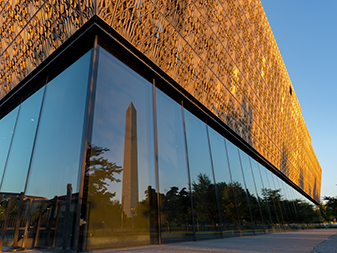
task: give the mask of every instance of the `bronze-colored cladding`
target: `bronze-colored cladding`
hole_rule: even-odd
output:
[[[260,0],[218,0],[213,1],[189,0],[130,0],[45,0],[13,0],[0,2],[0,86],[1,98],[7,93],[91,17],[96,14],[125,38],[209,109],[292,181],[319,202],[321,183],[321,169],[311,145],[311,139],[302,116],[301,109]]]

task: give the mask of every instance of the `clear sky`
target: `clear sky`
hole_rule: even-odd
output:
[[[337,127],[337,16],[336,12],[337,8],[337,0],[331,0],[317,1],[311,0],[261,0],[268,19],[287,69],[301,107],[303,116],[312,139],[312,145],[322,168],[322,179],[321,196],[337,196],[337,168],[336,163],[337,157],[336,153],[337,135],[336,133]]]

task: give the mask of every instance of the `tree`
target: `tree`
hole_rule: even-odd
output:
[[[322,199],[326,201],[327,201],[325,205],[326,208],[325,209],[326,219],[327,217],[326,221],[330,221],[332,219],[337,217],[337,197],[330,197],[326,196]]]
[[[328,208],[328,206],[321,202],[320,202],[319,206],[321,214],[322,217],[325,222],[330,222],[331,220],[332,215],[331,214],[331,210],[332,209]]]

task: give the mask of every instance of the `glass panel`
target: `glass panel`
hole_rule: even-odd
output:
[[[299,206],[300,198],[298,198],[298,193],[295,189],[291,187],[290,190],[290,194],[292,197],[294,207],[297,217],[299,226],[301,226],[301,223],[305,222],[304,221],[303,217],[301,213],[300,211],[299,213]]]
[[[216,185],[219,203],[220,213],[222,225],[222,233],[224,237],[233,236],[233,233],[238,233],[238,225],[237,211],[235,205],[234,195],[233,190],[228,163],[225,143],[225,139],[219,134],[211,128],[207,128],[209,129],[209,137],[211,146],[213,166],[214,166],[214,172],[216,180]]]
[[[280,205],[280,196],[279,189],[276,189],[274,185],[273,176],[274,176],[270,171],[265,168],[264,169],[269,188],[267,189],[266,194],[267,197],[270,203],[272,203],[272,204],[274,208],[277,221],[277,225],[283,228],[283,222],[284,224],[283,217],[283,216]]]
[[[268,204],[263,197],[264,190],[265,188],[264,183],[261,176],[259,167],[257,161],[253,160],[255,159],[250,159],[252,167],[252,171],[254,176],[257,193],[258,198],[260,205],[264,223],[267,227],[268,229],[272,229],[272,221],[270,213],[270,209]]]
[[[273,192],[273,198],[275,202],[276,206],[276,211],[277,209],[279,219],[283,226],[283,228],[286,228],[286,216],[285,216],[282,204],[282,200],[281,189],[276,184],[276,180],[277,176],[268,170],[267,172],[271,188],[272,188]]]
[[[143,78],[127,67],[105,50],[100,47],[92,138],[89,152],[90,160],[87,176],[88,176],[87,239],[85,246],[89,249],[126,246],[153,243],[157,243],[157,201],[155,163],[154,133],[153,86]]]
[[[36,128],[40,111],[44,88],[42,88],[26,100],[21,104],[20,111],[16,126],[15,134],[14,134],[11,148],[7,164],[1,189],[2,192],[14,192],[18,193],[23,192],[25,187],[27,176],[28,169],[31,157],[34,139],[35,138]]]
[[[289,185],[284,182],[283,180],[279,179],[280,186],[283,190],[284,196],[284,203],[286,211],[288,215],[290,229],[291,228],[297,227],[295,225],[297,222],[293,207],[292,200],[289,195]]]
[[[275,201],[274,201],[272,189],[270,187],[269,180],[267,176],[267,169],[263,166],[260,164],[258,164],[258,166],[260,170],[261,181],[262,181],[264,187],[262,190],[262,195],[264,202],[267,206],[269,210],[271,220],[274,229],[280,229],[280,224],[278,216],[276,212],[276,208]]]
[[[230,164],[230,168],[234,190],[237,209],[238,214],[242,229],[246,233],[250,233],[254,231],[254,227],[252,223],[250,211],[250,207],[247,200],[247,196],[245,188],[245,184],[243,180],[242,170],[238,150],[238,148],[230,142],[226,140],[226,145]]]
[[[39,126],[26,193],[26,195],[44,197],[50,199],[57,195],[66,195],[67,189],[67,184],[71,182],[74,193],[78,191],[78,171],[81,166],[79,161],[83,134],[83,126],[85,114],[90,60],[91,58],[91,50],[62,73],[46,85],[47,86]]]
[[[245,185],[250,207],[254,222],[255,222],[255,232],[258,231],[264,231],[264,221],[262,216],[260,204],[258,198],[258,194],[257,194],[254,180],[254,176],[252,172],[249,156],[241,150],[240,151],[240,157],[241,159],[244,178]]]
[[[193,240],[193,233],[190,194],[185,143],[182,111],[182,107],[159,90],[156,91],[157,122],[159,175],[160,197],[161,233],[162,243],[183,240]]]
[[[283,215],[284,223],[285,228],[289,229],[290,227],[289,225],[290,215],[287,211],[286,206],[286,200],[285,191],[281,186],[279,181],[281,180],[276,176],[274,176],[274,178],[275,188],[279,190],[280,199],[280,203],[281,209]]]
[[[12,137],[14,130],[15,123],[17,118],[17,116],[18,110],[19,106],[12,111],[0,120],[0,177],[2,180],[3,176],[4,169],[6,162],[7,158]]]
[[[215,195],[214,180],[212,169],[206,124],[198,119],[186,110],[184,110],[188,155],[192,190],[195,231],[197,239],[203,239],[220,237],[220,230],[218,213],[216,199]]]
[[[301,194],[295,190],[294,189],[294,193],[296,197],[296,207],[299,219],[300,222],[302,227],[307,227],[312,225],[309,223],[318,223],[319,221],[319,211],[314,204],[307,199]]]
[[[46,89],[33,154],[31,166],[29,173],[26,194],[29,198],[42,200],[39,211],[42,216],[34,217],[35,227],[35,235],[34,246],[51,246],[62,247],[62,228],[58,227],[61,231],[56,238],[56,245],[53,244],[53,240],[48,239],[48,230],[50,223],[39,219],[45,219],[50,212],[51,204],[55,198],[59,198],[65,203],[67,194],[68,184],[72,189],[73,195],[69,189],[70,220],[66,223],[69,224],[69,234],[74,235],[72,223],[74,211],[73,209],[78,196],[79,184],[78,180],[79,176],[79,171],[82,167],[81,154],[83,150],[83,131],[84,127],[88,86],[91,55],[91,51],[89,51],[67,69],[48,83]],[[65,209],[66,204],[64,204],[59,219],[60,222],[66,216]],[[68,248],[73,237],[68,236]],[[39,223],[40,227],[35,226]]]

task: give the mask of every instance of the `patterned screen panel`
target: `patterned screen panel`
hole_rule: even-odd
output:
[[[213,0],[209,1],[193,0],[69,0],[11,0],[0,2],[0,86],[1,98],[6,94],[92,16],[97,15],[131,43],[224,122],[292,181],[319,202],[321,182],[321,168],[311,145],[311,139],[302,116],[301,109],[260,0]]]

